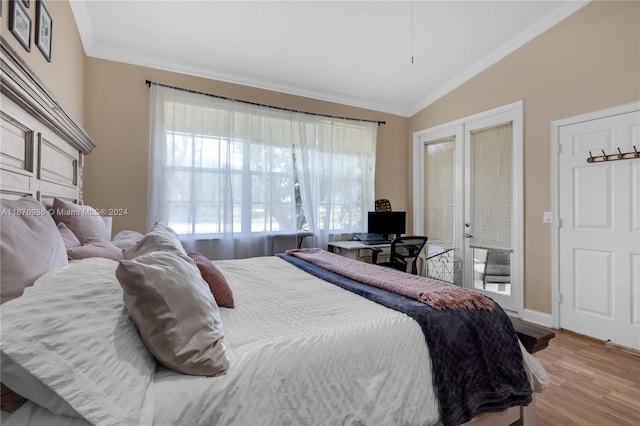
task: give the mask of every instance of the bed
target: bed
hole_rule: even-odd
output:
[[[532,423],[533,409],[532,390],[545,380],[540,365],[523,350],[503,310],[461,310],[467,325],[478,322],[474,315],[490,318],[492,338],[483,338],[476,345],[468,334],[460,345],[461,325],[449,311],[423,307],[421,302],[339,276],[292,254],[248,259],[211,262],[184,251],[169,227],[159,224],[144,235],[127,234],[108,243],[102,242],[71,261],[64,230],[49,214],[57,210],[55,203],[84,212],[82,205],[82,157],[90,153],[94,142],[68,116],[3,41],[2,89],[12,102],[2,104],[3,136],[10,131],[28,154],[22,157],[2,153],[3,250],[2,289],[20,270],[29,271],[20,291],[0,306],[1,326],[2,383],[27,399],[12,413],[3,413],[3,425],[205,425],[305,425],[328,424],[373,425],[494,424]],[[480,346],[486,355],[485,366],[476,366],[492,384],[470,379],[447,390],[447,380],[465,381],[472,352]],[[147,314],[162,304],[158,299],[141,300],[138,286],[158,288],[173,316]],[[218,274],[212,279],[225,281],[227,294],[216,293],[200,266],[204,264]],[[430,338],[450,347],[464,348],[464,353],[449,349],[433,353]],[[155,270],[164,267],[151,279],[141,278],[140,271]],[[155,327],[167,323],[172,334],[161,336]],[[440,331],[430,334],[426,329],[440,317]],[[49,109],[32,99],[35,94],[48,100]],[[445,391],[454,399],[473,400],[442,403]],[[205,342],[204,349],[188,346],[200,338]],[[474,395],[457,391],[469,387],[475,389]],[[88,235],[81,247],[99,238]],[[503,372],[501,378],[488,374],[496,369]],[[79,232],[70,222],[74,236]]]
[[[43,390],[25,389],[31,401],[19,408],[4,424],[117,424],[239,424],[438,424],[441,418],[435,390],[428,346],[417,322],[408,316],[321,280],[278,257],[269,257],[215,262],[233,291],[235,309],[220,308],[230,365],[226,374],[215,377],[185,375],[159,365],[143,344],[124,306],[122,290],[116,278],[117,261],[95,257],[72,262],[43,275],[20,297],[2,305],[2,332],[3,378],[24,379],[24,372],[65,400],[51,402],[51,396],[42,397]]]

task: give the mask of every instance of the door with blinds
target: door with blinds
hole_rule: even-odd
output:
[[[463,150],[464,126],[454,125],[430,129],[419,136],[420,151],[415,153],[420,159],[420,163],[416,165],[417,175],[421,177],[419,192],[414,200],[418,213],[414,216],[418,219],[414,226],[414,233],[428,236],[428,243],[436,252],[445,254],[434,256],[426,261],[424,275],[459,285],[463,285],[461,266],[462,235],[459,226],[462,221],[463,191]]]
[[[456,137],[452,135],[439,139],[429,141],[425,145],[425,182],[430,189],[425,195],[425,227],[430,243],[440,246],[446,249],[451,249],[455,247],[454,239],[455,221],[455,153]]]
[[[465,286],[485,293],[495,300],[505,309],[516,312],[521,311],[521,298],[520,261],[522,254],[522,241],[520,229],[521,191],[520,142],[518,119],[510,113],[506,113],[471,121],[465,124],[465,189],[464,250]]]
[[[505,309],[521,315],[523,308],[521,270],[523,249],[522,212],[523,169],[522,164],[522,127],[523,105],[521,101],[414,133],[414,233],[429,236],[429,244],[453,250],[454,261],[461,259],[463,264],[462,286],[485,293],[499,303]]]

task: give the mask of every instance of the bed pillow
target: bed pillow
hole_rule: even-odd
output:
[[[219,269],[208,259],[203,255],[194,251],[188,252],[188,256],[193,259],[200,272],[202,277],[208,285],[210,290],[213,295],[218,306],[230,308],[234,308],[234,301],[232,292],[225,277]]]
[[[162,251],[179,253],[185,255],[187,255],[178,236],[170,227],[163,223],[157,222],[154,226],[133,248],[123,250],[124,259],[130,260],[136,257],[156,251]]]
[[[113,237],[112,242],[113,244],[122,249],[128,249],[133,247],[145,236],[138,232],[130,230],[124,230],[119,232]]]
[[[78,239],[74,233],[62,222],[57,224],[58,230],[63,241],[66,249],[83,246],[82,244]]]
[[[156,251],[127,260],[122,260],[115,273],[124,291],[124,303],[140,334],[147,347],[160,363],[169,368],[184,374],[203,376],[216,376],[226,372],[229,364],[223,339],[224,334],[218,306],[193,261],[187,256],[174,252]]]
[[[33,383],[19,392],[27,399],[56,413],[74,417],[80,416],[92,424],[109,425],[127,425],[150,424],[153,410],[149,410],[151,386],[156,366],[155,360],[142,341],[124,306],[122,290],[115,277],[116,261],[100,258],[92,258],[73,262],[64,267],[53,270],[39,278],[33,286],[26,289],[23,296],[2,305],[2,312],[0,349],[3,361],[9,359],[19,368],[7,368],[3,362],[2,379],[9,388],[26,383]]]
[[[19,297],[23,292],[25,288],[32,285],[36,279],[51,269],[68,264],[65,246],[54,221],[44,206],[33,198],[29,196],[18,200],[0,200],[0,209],[2,216],[0,220],[0,273],[2,284],[0,288],[0,303]]]
[[[53,207],[53,216],[56,223],[64,223],[76,236],[82,244],[86,243],[88,237],[95,237],[110,240],[110,233],[103,218],[99,214],[93,207],[84,205],[78,205],[58,198],[54,198]]]
[[[123,259],[123,255],[122,250],[109,241],[98,238],[90,237],[85,245],[78,247],[67,249],[67,254],[69,258],[75,260],[93,257],[99,257],[111,259],[116,261]]]

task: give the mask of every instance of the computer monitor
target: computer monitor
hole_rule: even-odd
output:
[[[375,211],[373,212],[368,212],[368,233],[380,234],[386,239],[406,233],[406,212],[400,211]]]

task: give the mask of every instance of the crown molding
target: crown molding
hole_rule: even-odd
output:
[[[412,105],[406,105],[377,102],[362,98],[349,96],[339,93],[316,89],[300,85],[294,85],[280,80],[268,79],[252,74],[239,72],[222,68],[215,69],[192,67],[168,61],[162,61],[142,55],[126,52],[96,42],[87,5],[83,2],[70,2],[84,47],[86,56],[179,73],[267,90],[329,102],[398,115],[402,117],[410,117],[432,104],[544,32],[588,4],[591,0],[576,0],[564,2],[551,12],[525,29],[517,36],[507,41],[426,96],[420,101]]]
[[[568,17],[588,4],[591,0],[579,0],[563,3],[554,10],[528,27],[515,37],[507,41],[487,55],[476,62],[461,73],[457,75],[424,98],[423,100],[417,103],[408,109],[409,116],[414,115],[462,85],[515,51]]]

